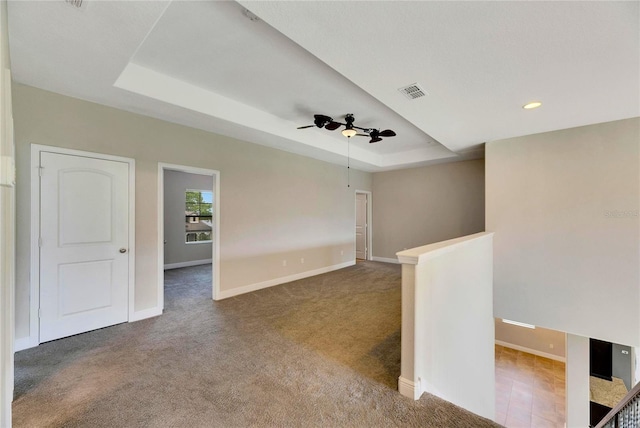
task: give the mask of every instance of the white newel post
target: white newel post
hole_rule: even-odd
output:
[[[417,400],[421,396],[420,386],[415,384],[414,371],[414,349],[415,291],[415,265],[410,263],[403,263],[402,261],[402,283],[401,348],[401,373],[398,383],[398,390],[404,396]]]
[[[589,338],[571,334],[567,334],[566,339],[566,426],[572,428],[585,428],[590,426],[590,395],[589,374],[590,370],[589,363],[590,355]]]
[[[493,298],[493,233],[483,232],[468,236],[399,252],[397,256],[402,266],[402,308],[401,371],[398,386],[400,394],[416,400],[426,391],[487,418],[495,419],[495,376]]]

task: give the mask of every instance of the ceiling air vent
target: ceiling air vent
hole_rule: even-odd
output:
[[[86,0],[65,0],[66,3],[71,6],[78,9],[84,9],[83,6],[86,6]]]
[[[414,83],[412,84],[407,86],[399,89],[398,90],[409,99],[414,99],[426,96],[426,91],[423,90],[418,83]]]

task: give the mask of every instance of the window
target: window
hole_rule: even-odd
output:
[[[211,191],[195,190],[187,190],[185,193],[185,243],[191,243],[212,242],[212,219],[213,195]]]

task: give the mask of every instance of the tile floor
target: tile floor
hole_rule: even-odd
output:
[[[496,365],[496,422],[510,428],[564,427],[565,419],[565,363],[555,361],[497,345],[495,349]]]

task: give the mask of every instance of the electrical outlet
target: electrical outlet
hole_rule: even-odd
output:
[[[285,260],[282,261],[282,266],[285,267],[287,266],[287,261]]]
[[[344,255],[344,250],[341,250],[340,253],[340,255]]]
[[[304,264],[304,258],[301,258],[300,261],[301,264]]]
[[[554,345],[553,344],[549,344],[549,348],[552,349],[554,348]]]

